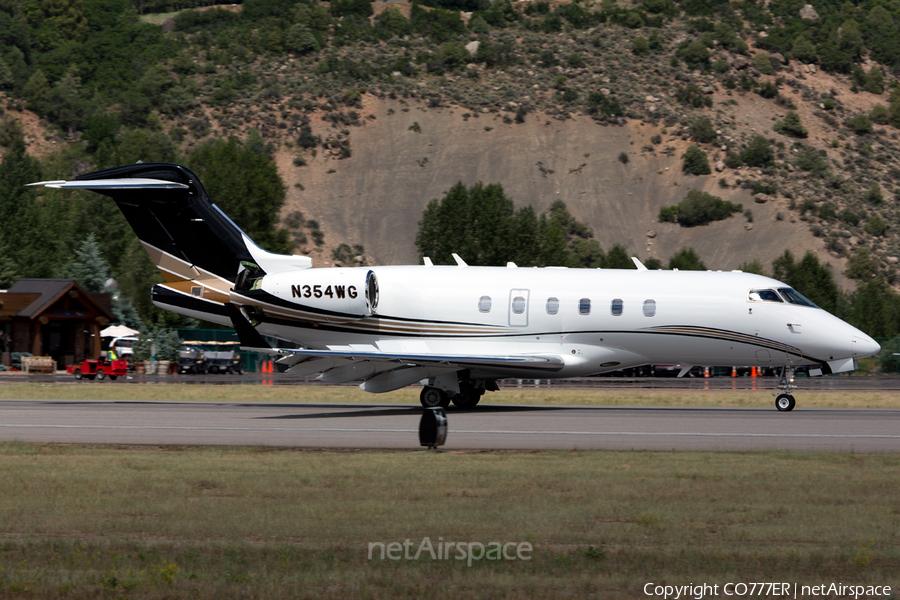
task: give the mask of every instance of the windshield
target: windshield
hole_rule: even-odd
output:
[[[791,288],[779,288],[778,291],[789,303],[796,305],[807,306],[817,308],[818,307],[795,290]]]
[[[775,302],[782,303],[783,301],[779,295],[772,289],[754,289],[749,291],[749,300],[756,302]]]

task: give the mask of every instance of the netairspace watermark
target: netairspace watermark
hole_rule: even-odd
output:
[[[831,597],[842,597],[858,599],[862,596],[868,597],[889,596],[893,593],[893,588],[888,585],[881,586],[869,585],[846,585],[842,583],[823,583],[816,585],[806,585],[795,583],[773,582],[731,582],[723,585],[699,584],[690,583],[686,585],[663,585],[650,582],[643,587],[643,595],[670,600],[688,599],[701,600],[706,597],[742,597],[769,596],[796,598],[804,598],[824,596]]]
[[[528,542],[490,542],[486,543],[476,542],[460,542],[444,541],[442,536],[435,545],[428,536],[417,545],[407,538],[404,542],[372,542],[368,544],[368,560],[418,560],[423,557],[433,560],[453,560],[466,561],[467,566],[472,566],[473,562],[482,560],[495,561],[505,560],[509,561],[518,560],[526,561],[531,560],[532,544]]]

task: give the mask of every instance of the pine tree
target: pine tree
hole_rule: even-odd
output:
[[[691,246],[680,250],[669,259],[668,267],[669,269],[705,271],[707,268],[696,252]]]
[[[90,292],[104,292],[107,281],[111,279],[110,267],[103,257],[98,244],[94,235],[90,234],[82,243],[76,252],[75,257],[61,272],[62,277],[74,279],[81,287]]]

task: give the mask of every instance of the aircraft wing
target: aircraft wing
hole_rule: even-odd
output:
[[[342,346],[331,346],[328,350],[306,349],[272,348],[252,325],[236,305],[229,303],[226,307],[244,350],[281,355],[277,362],[288,366],[291,373],[302,375],[321,373],[318,379],[328,383],[342,383],[363,379],[362,390],[376,393],[394,390],[427,378],[464,369],[497,370],[512,374],[520,369],[523,374],[539,371],[550,373],[561,370],[565,365],[564,358],[555,354],[507,355],[449,354],[385,351],[374,344]]]

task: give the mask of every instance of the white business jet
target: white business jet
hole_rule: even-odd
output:
[[[213,204],[193,171],[175,164],[139,163],[78,176],[75,180],[32,183],[60,189],[88,189],[113,198],[166,279],[151,289],[153,303],[166,310],[236,328],[244,348],[280,355],[278,361],[294,374],[315,375],[328,384],[361,381],[359,388],[378,394],[422,382],[421,403],[426,407],[448,406],[474,408],[486,390],[497,390],[498,378],[563,378],[587,376],[649,364],[681,364],[680,377],[697,365],[780,367],[778,410],[791,411],[796,403],[791,394],[794,368],[808,364],[814,376],[856,370],[858,359],[876,354],[881,348],[871,337],[818,307],[790,287],[774,279],[747,273],[648,270],[635,258],[636,270],[493,267],[469,266],[455,254],[456,266],[435,266],[426,257],[424,266],[313,268],[309,256],[271,254],[259,247]],[[293,342],[301,348],[270,348],[263,335]]]

